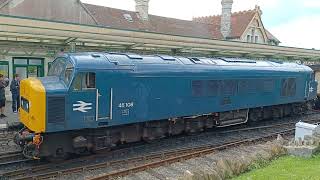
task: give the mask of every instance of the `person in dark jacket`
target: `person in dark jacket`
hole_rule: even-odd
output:
[[[8,116],[4,115],[5,107],[6,100],[5,93],[5,89],[8,85],[8,79],[4,78],[3,74],[0,74],[0,109],[1,113],[0,118],[3,118]]]
[[[17,113],[18,109],[20,106],[20,78],[19,74],[15,74],[10,86],[10,90],[12,94],[12,111],[15,113]]]

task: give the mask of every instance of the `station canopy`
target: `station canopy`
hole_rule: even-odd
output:
[[[139,31],[119,29],[92,25],[88,25],[60,22],[4,15],[0,15],[0,54],[7,54],[15,48],[20,48],[26,54],[31,55],[36,54],[39,49],[45,49],[48,57],[53,55],[62,48],[66,49],[71,48],[71,51],[109,51],[132,52],[181,55],[185,54],[188,55],[219,56],[230,56],[272,58],[280,58],[287,59],[316,61],[320,60],[320,50],[267,45],[265,44],[257,44],[242,42],[191,37],[157,33],[153,32]]]

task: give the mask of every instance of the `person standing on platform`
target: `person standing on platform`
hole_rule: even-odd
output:
[[[4,78],[3,74],[0,74],[0,109],[1,113],[0,118],[4,118],[8,116],[4,115],[5,107],[6,100],[5,93],[5,89],[8,85],[9,81],[7,78]]]
[[[19,74],[15,74],[10,86],[10,90],[12,94],[12,109],[14,113],[18,113],[17,112],[20,106],[20,78]]]

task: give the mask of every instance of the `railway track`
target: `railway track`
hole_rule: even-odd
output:
[[[0,149],[5,149],[9,146],[15,146],[14,142],[13,141],[15,134],[15,133],[19,132],[15,130],[14,130],[2,129],[0,131]]]
[[[2,130],[0,130],[0,140],[10,139],[11,137],[11,139],[15,136],[13,135],[17,132]]]
[[[252,127],[245,127],[238,129],[230,129],[230,130],[213,133],[214,135],[209,138],[214,139],[220,139],[225,136],[232,135],[229,141],[224,140],[206,143],[195,146],[187,146],[183,148],[178,148],[166,150],[160,150],[157,152],[150,153],[127,158],[117,158],[115,160],[93,163],[97,159],[107,155],[105,154],[88,157],[80,158],[76,160],[71,160],[64,162],[61,164],[48,164],[21,169],[3,173],[2,176],[11,179],[44,179],[77,173],[82,173],[86,171],[93,171],[101,169],[108,173],[92,178],[95,179],[107,179],[120,176],[124,176],[133,173],[160,166],[177,162],[196,157],[203,156],[210,153],[224,149],[241,145],[253,143],[260,141],[265,141],[275,137],[279,134],[283,134],[284,135],[293,133],[294,125],[297,121],[292,122],[285,122],[269,125],[264,125]],[[304,122],[315,123],[319,123],[319,117]],[[75,165],[65,166],[67,164],[73,164]],[[256,134],[253,139],[252,134]],[[126,154],[125,150],[119,150],[124,152]],[[112,153],[120,153],[116,151]]]
[[[15,143],[13,143],[13,137],[15,136],[8,136],[4,138],[0,138],[0,147],[8,146]]]
[[[5,166],[15,164],[26,162],[30,162],[32,160],[26,159],[24,158],[22,152],[20,151],[11,151],[13,152],[9,152],[1,153],[0,156],[0,167],[3,166]]]
[[[224,144],[219,146],[202,148],[198,149],[198,148],[190,150],[186,153],[176,152],[177,156],[170,157],[163,154],[155,156],[160,160],[158,160],[140,165],[133,165],[130,167],[122,170],[114,171],[107,173],[91,178],[89,179],[92,180],[102,180],[120,177],[122,177],[135,173],[162,166],[174,163],[179,162],[198,157],[202,157],[208,154],[214,153],[214,152],[238,146],[245,144],[252,143],[258,141],[269,139],[278,135],[279,134],[285,134],[291,131],[292,130],[287,130],[289,131],[284,131],[272,134],[264,137],[256,138],[249,139],[241,141],[237,141]],[[130,160],[125,160],[127,161],[121,163],[126,163],[128,162],[132,164],[136,164],[129,161],[132,161]],[[145,158],[141,160],[143,160],[149,157],[143,157]]]
[[[158,154],[158,160],[146,163],[142,163],[139,165],[133,163],[127,168],[110,172],[90,178],[90,180],[102,180],[115,178],[119,177],[123,177],[131,174],[166,165],[187,160],[198,157],[202,157],[208,154],[214,153],[214,152],[246,144],[253,144],[251,143],[266,141],[276,137],[280,134],[281,135],[288,135],[294,132],[295,128],[286,128],[286,129],[279,131],[262,135],[261,137],[252,138],[231,142],[226,143],[221,145],[215,146],[210,145],[205,147],[193,148],[186,151],[188,153],[180,152],[176,152],[177,156],[172,157],[163,155],[164,154]],[[242,131],[249,130],[254,130],[254,128],[249,128],[245,129],[242,129]],[[260,127],[257,129],[266,128],[264,127]],[[288,122],[284,124],[289,125]],[[319,124],[319,121],[315,122]],[[267,128],[272,127],[271,125]],[[224,132],[227,133],[229,132]]]

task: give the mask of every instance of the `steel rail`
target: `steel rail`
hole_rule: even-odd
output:
[[[2,159],[8,157],[17,155],[21,155],[22,151],[11,151],[13,152],[8,152],[0,153],[0,162],[1,160]]]
[[[0,156],[0,166],[4,166],[20,163],[24,162],[28,162],[33,161],[29,159],[25,159],[23,156],[22,152],[20,151],[13,151],[11,152],[1,153]]]

